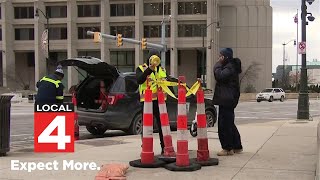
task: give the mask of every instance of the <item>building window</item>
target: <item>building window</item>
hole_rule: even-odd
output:
[[[133,25],[131,26],[110,26],[110,34],[113,35],[122,34],[122,37],[129,38],[134,38],[135,36],[135,26]]]
[[[179,15],[190,14],[207,14],[207,2],[205,1],[201,1],[203,2],[178,2],[178,13]]]
[[[67,39],[67,28],[65,27],[56,27],[54,28],[50,28],[49,31],[49,39],[52,40],[62,40]]]
[[[162,26],[160,25],[145,25],[144,28],[144,37],[149,38],[154,38],[161,37],[162,30]],[[170,25],[166,25],[166,31],[165,33],[166,37],[170,37]]]
[[[28,52],[27,55],[27,63],[28,67],[35,67],[35,53],[33,52]]]
[[[121,72],[134,72],[135,70],[135,52],[133,51],[111,51],[110,54],[111,65],[113,65]]]
[[[204,29],[204,36],[206,36],[206,25],[204,24],[182,24],[178,25],[178,37],[202,37],[201,29]]]
[[[67,6],[47,6],[46,8],[46,12],[50,18],[66,18],[67,16]]]
[[[90,39],[94,38],[90,35],[91,36],[87,35],[87,31],[95,31],[100,32],[100,27],[96,26],[97,27],[92,27],[93,26],[89,27],[78,27],[78,39]]]
[[[15,31],[15,40],[34,40],[34,28],[16,28]]]
[[[155,15],[163,15],[163,3],[144,3],[144,15],[150,16]],[[171,13],[171,4],[169,2],[165,2],[164,7],[164,14],[166,15],[170,15]]]
[[[129,4],[110,4],[110,16],[135,16],[135,4],[131,3]]]
[[[100,5],[78,5],[78,17],[100,17]]]
[[[0,29],[0,41],[2,41],[2,29]]]
[[[15,20],[16,19],[33,19],[34,17],[34,7],[14,7]]]

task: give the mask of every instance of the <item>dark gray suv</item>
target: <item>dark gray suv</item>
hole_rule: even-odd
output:
[[[87,72],[87,77],[76,87],[76,95],[78,104],[79,126],[85,126],[90,133],[94,135],[103,135],[108,129],[113,130],[122,130],[130,134],[140,134],[142,131],[142,114],[143,104],[140,103],[139,98],[138,83],[137,85],[135,74],[134,72],[120,73],[115,67],[104,62],[99,59],[91,57],[77,57],[57,62],[63,66],[75,66]],[[177,116],[177,100],[168,96],[167,101],[167,107],[171,129],[174,130],[177,128],[176,122]],[[208,124],[208,128],[214,126],[216,119],[216,110],[210,99],[205,99],[206,112]],[[197,107],[196,96],[192,95],[187,98],[188,125],[190,126],[195,117],[196,109]],[[108,102],[106,110],[99,110],[100,105],[94,102],[99,98],[100,92],[100,82],[103,81],[106,87],[108,95]],[[177,96],[177,87],[173,87],[174,94]],[[171,81],[177,81],[177,78],[170,78]]]

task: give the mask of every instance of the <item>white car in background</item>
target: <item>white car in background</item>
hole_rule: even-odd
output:
[[[272,102],[272,101],[276,100],[280,100],[282,102],[285,100],[286,96],[284,90],[281,88],[268,88],[266,89],[265,89],[256,95],[256,98],[257,102],[266,101]]]

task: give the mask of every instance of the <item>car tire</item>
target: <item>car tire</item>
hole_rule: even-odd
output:
[[[273,100],[273,96],[270,96],[269,101],[269,102],[273,102],[274,98]]]
[[[260,101],[262,100],[257,100],[258,103],[262,102]]]
[[[143,127],[142,120],[142,115],[143,114],[139,113],[133,118],[130,128],[127,131],[128,134],[135,135],[142,134]]]
[[[107,130],[107,129],[106,127],[92,126],[86,126],[86,128],[88,131],[89,132],[93,135],[104,135]]]
[[[207,123],[207,127],[214,127],[214,125],[216,122],[216,117],[215,115],[212,111],[208,110],[207,110],[205,111],[206,115]]]
[[[280,101],[283,102],[284,102],[284,96],[281,96]]]

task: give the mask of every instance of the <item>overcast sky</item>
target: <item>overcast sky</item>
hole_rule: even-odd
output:
[[[298,8],[299,10],[299,41],[301,41],[301,21],[300,17],[301,9],[301,0],[271,0],[271,5],[273,8],[273,66],[272,68],[274,73],[276,71],[276,67],[283,64],[283,43],[286,43],[292,39],[296,39],[297,35],[297,27],[293,20]],[[311,5],[307,4],[308,10],[315,18],[314,22],[309,22],[309,25],[307,27],[307,61],[311,61],[314,59],[318,59],[319,62],[320,60],[320,5],[319,0],[315,0],[315,2]],[[284,47],[286,47],[286,56],[288,60],[285,64],[296,64],[296,59],[297,47],[293,45],[293,41]],[[299,53],[299,64],[301,64],[301,56]]]

